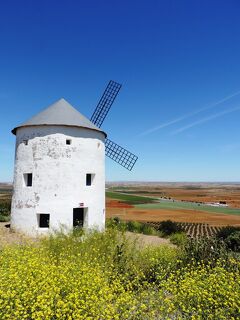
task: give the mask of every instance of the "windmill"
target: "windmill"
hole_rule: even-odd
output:
[[[91,117],[91,122],[95,124],[99,128],[101,127],[114,101],[120,90],[122,85],[112,80],[110,80],[106,88],[95,109]],[[131,171],[137,161],[138,157],[129,151],[107,138],[105,140],[105,151],[107,156],[128,170]]]
[[[137,160],[137,156],[107,138],[106,133],[100,128],[108,113],[121,87],[118,83],[110,80],[90,120],[88,119],[63,98],[58,100],[25,122],[14,128],[12,132],[16,137],[16,141],[13,192],[11,211],[11,228],[30,235],[46,234],[50,231],[61,229],[63,225],[70,229],[77,226],[88,228],[96,228],[103,231],[105,224],[105,154],[110,158],[128,170],[132,169]]]

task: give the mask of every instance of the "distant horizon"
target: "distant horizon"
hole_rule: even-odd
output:
[[[117,181],[106,181],[106,183],[141,183],[158,184],[156,183],[162,184],[160,183],[165,184],[177,183],[188,184],[186,183],[191,184],[240,184],[240,181],[157,181],[139,180],[133,181],[135,180],[129,180],[123,181],[125,180],[121,180]]]
[[[189,184],[240,184],[240,181],[164,181],[158,180],[160,181],[146,180],[106,180],[106,184],[109,183],[127,183],[131,184],[136,183],[140,183],[159,184],[172,184],[176,183]],[[12,185],[13,183],[14,182],[10,182],[2,181],[0,184]]]

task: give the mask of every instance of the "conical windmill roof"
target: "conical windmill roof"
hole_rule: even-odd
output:
[[[81,127],[86,128],[104,133],[106,135],[103,131],[96,126],[88,119],[84,116],[71,105],[65,99],[61,98],[61,99],[57,101],[36,115],[31,118],[27,121],[14,128],[11,133],[15,134],[18,128],[30,126],[47,125],[59,125],[68,126]]]

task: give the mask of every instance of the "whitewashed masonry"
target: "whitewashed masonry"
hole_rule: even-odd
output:
[[[71,229],[73,226],[82,225],[87,228],[105,229],[105,140],[106,134],[97,127],[75,109],[64,99],[61,99],[25,123],[12,130],[16,137],[15,167],[14,174],[14,188],[11,213],[11,229],[31,235],[45,234],[50,231],[58,230],[63,227]]]

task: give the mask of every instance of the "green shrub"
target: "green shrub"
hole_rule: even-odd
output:
[[[10,220],[11,204],[11,200],[9,199],[1,199],[0,202],[0,222],[8,222]]]
[[[169,238],[172,243],[179,246],[185,246],[188,240],[188,238],[186,234],[187,233],[181,232],[176,232],[178,233],[174,233],[170,235],[170,238]]]
[[[215,237],[209,238],[205,238],[203,237],[198,239],[194,238],[188,238],[188,239],[184,247],[184,258],[183,260],[187,263],[196,262],[211,263],[214,265],[217,260],[221,258],[227,261],[228,259],[228,253],[226,244],[221,240],[214,238]]]
[[[240,231],[236,231],[232,233],[225,239],[225,242],[228,248],[233,251],[238,252],[240,252]]]
[[[126,230],[132,232],[137,233],[141,233],[147,235],[157,235],[157,231],[152,227],[149,225],[145,223],[143,223],[136,221],[128,221],[126,224]]]
[[[160,231],[165,235],[171,235],[172,233],[181,232],[183,231],[182,227],[177,223],[170,220],[165,220],[167,221],[162,221],[159,226],[158,229]]]
[[[127,231],[137,233],[141,233],[147,235],[158,235],[158,233],[155,229],[155,228],[150,226],[150,225],[136,221],[132,221],[124,222],[118,217],[114,217],[106,220],[106,227],[109,228],[115,228],[120,231]]]
[[[123,221],[118,217],[113,217],[115,218],[110,218],[106,219],[106,227],[109,228],[114,228],[120,231],[124,231],[127,230],[127,226],[125,222]]]
[[[142,223],[141,229],[141,233],[142,233],[146,235],[158,235],[158,234],[155,228],[145,223]]]
[[[222,228],[217,232],[216,237],[217,239],[221,239],[225,244],[228,249],[236,252],[240,252],[240,227],[228,226]]]
[[[222,228],[216,233],[216,237],[219,239],[223,239],[224,240],[233,233],[237,231],[240,231],[240,227],[228,226]]]
[[[0,214],[0,222],[9,222],[10,220],[10,215],[4,215]]]
[[[141,233],[142,231],[142,223],[135,221],[129,221],[126,223],[127,229],[128,231],[137,233]]]

